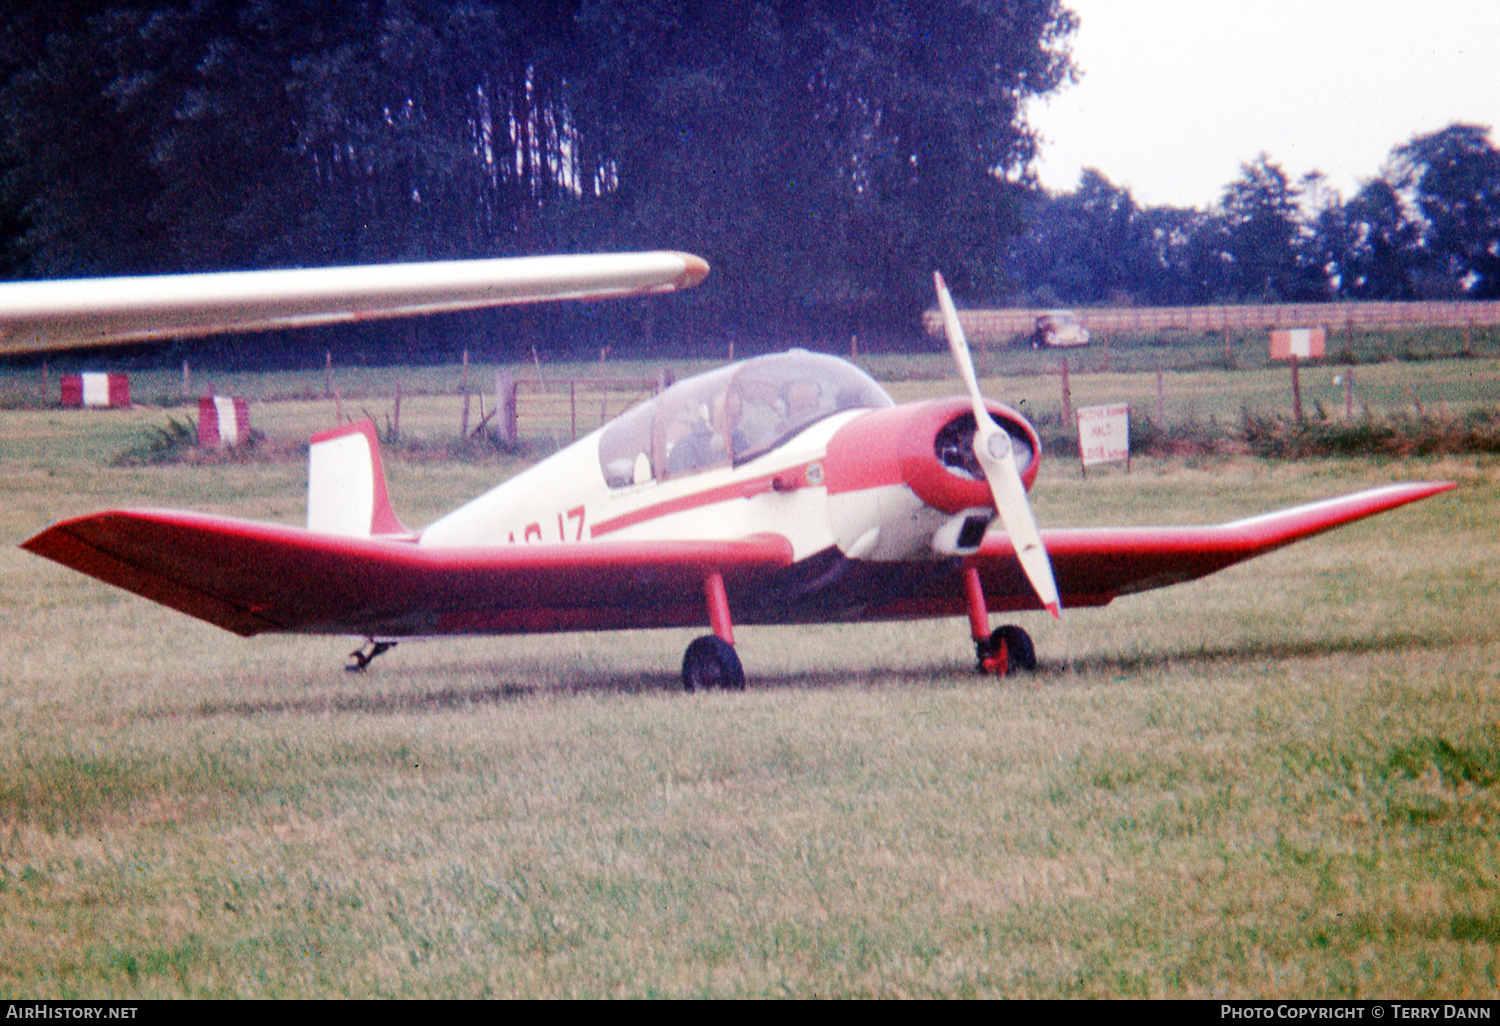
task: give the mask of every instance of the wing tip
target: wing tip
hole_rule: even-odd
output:
[[[684,270],[678,284],[682,288],[688,288],[695,287],[705,279],[710,271],[710,266],[705,259],[692,253],[682,252],[677,254],[684,264]]]

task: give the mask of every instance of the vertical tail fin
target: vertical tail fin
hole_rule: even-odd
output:
[[[390,505],[375,424],[367,420],[313,435],[310,446],[307,521],[308,530],[351,537],[390,536],[414,536],[398,520]]]

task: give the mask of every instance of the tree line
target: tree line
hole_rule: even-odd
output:
[[[1072,193],[1046,194],[1033,180],[1036,140],[1025,105],[1074,79],[1068,46],[1077,18],[1056,0],[410,0],[17,0],[0,35],[0,276],[22,278],[161,273],[648,248],[682,248],[703,254],[715,269],[705,286],[671,299],[525,310],[362,328],[341,338],[370,357],[449,358],[483,334],[507,358],[535,346],[558,352],[646,338],[667,352],[743,339],[746,348],[913,337],[937,267],[970,303],[1151,303],[1497,295],[1500,167],[1485,129],[1459,124],[1396,148],[1388,167],[1345,202],[1314,174],[1294,182],[1266,155],[1256,159],[1210,211],[1142,207],[1095,170]],[[280,338],[261,347],[294,353],[303,342]]]
[[[628,331],[774,343],[915,323],[937,265],[967,294],[993,294],[1002,283],[995,243],[1016,231],[1036,142],[1023,114],[1027,98],[1047,94],[1074,74],[1066,44],[1077,21],[1057,0],[716,0],[208,0],[25,1],[9,14],[0,68],[0,271],[11,277],[66,277],[670,247],[702,253],[715,269],[706,286],[661,303],[515,313],[521,336],[558,344],[595,337],[623,321]]]
[[[1012,300],[1038,306],[1085,304],[1190,305],[1233,303],[1500,298],[1500,156],[1485,126],[1455,124],[1394,147],[1384,167],[1346,200],[1316,171],[1294,180],[1265,153],[1246,165],[1209,210],[1137,206],[1128,190],[1114,185],[1098,170],[1086,169],[1076,190],[1057,194],[1035,193],[1028,199],[1027,230],[1008,244],[1009,261],[1017,276]]]

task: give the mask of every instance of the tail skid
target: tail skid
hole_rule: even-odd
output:
[[[366,538],[377,536],[415,539],[415,535],[401,524],[390,504],[377,433],[373,422],[366,420],[317,434],[311,440],[309,455],[307,526],[310,531],[347,537]]]

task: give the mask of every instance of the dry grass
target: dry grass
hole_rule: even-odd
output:
[[[744,694],[683,696],[674,683],[682,632],[471,640],[399,647],[362,676],[344,675],[338,639],[236,638],[53,566],[12,546],[53,517],[119,504],[175,504],[299,522],[303,471],[297,463],[105,468],[152,414],[1,413],[0,673],[0,996],[985,996],[1492,997],[1500,970],[1500,678],[1498,468],[1491,457],[1267,464],[1247,458],[1145,461],[1080,482],[1071,467],[1048,467],[1034,498],[1046,525],[1217,520],[1404,477],[1455,477],[1459,490],[1197,583],[1071,614],[1058,627],[1033,619],[1043,671],[1032,681],[975,679],[959,622],[738,632],[753,686]],[[418,525],[507,472],[509,466],[392,461],[393,500]],[[274,403],[289,431],[327,406]]]

